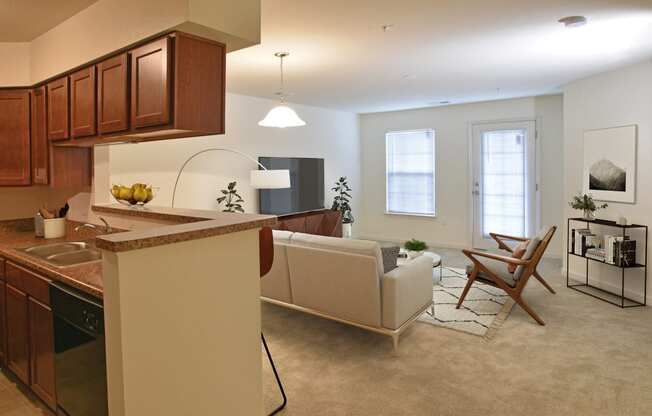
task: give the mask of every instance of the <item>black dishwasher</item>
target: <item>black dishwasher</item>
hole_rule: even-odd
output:
[[[102,301],[66,285],[54,281],[50,286],[51,303],[54,316],[56,383],[58,414],[70,416],[108,416],[106,365],[103,306]]]

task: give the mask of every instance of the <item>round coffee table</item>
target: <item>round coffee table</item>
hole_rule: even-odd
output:
[[[429,251],[425,251],[420,255],[428,257],[432,260],[432,267],[435,268],[440,267],[440,282],[443,275],[443,263],[440,255],[436,253]],[[407,257],[399,257],[397,261],[398,265],[404,264],[410,259]],[[407,251],[401,248],[400,254],[404,254],[407,255]]]

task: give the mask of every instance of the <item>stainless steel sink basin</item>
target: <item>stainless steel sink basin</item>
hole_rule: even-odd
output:
[[[71,252],[92,248],[90,244],[86,242],[63,242],[61,243],[57,243],[35,246],[24,249],[22,251],[33,256],[41,258],[46,258],[52,255],[54,255]]]
[[[45,261],[57,267],[67,267],[99,261],[101,260],[101,252],[93,247],[93,245],[87,242],[64,242],[42,245],[21,249],[25,253]]]
[[[47,258],[46,261],[58,267],[62,267],[73,266],[97,261],[101,260],[101,251],[88,249],[86,250],[81,250],[65,253],[54,255]]]

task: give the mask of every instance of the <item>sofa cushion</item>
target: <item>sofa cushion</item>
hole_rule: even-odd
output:
[[[387,273],[397,268],[397,261],[400,250],[400,247],[397,245],[386,244],[388,245],[382,245],[380,246],[383,263],[383,272]]]
[[[377,264],[377,270],[379,278],[382,278],[384,268],[379,244],[374,241],[351,239],[346,239],[334,237],[330,237],[300,233],[295,233],[290,237],[291,245],[296,245],[334,251],[351,254],[356,254],[374,257]]]
[[[293,243],[286,246],[292,300],[295,305],[314,310],[333,317],[376,327],[381,326],[381,281],[378,277],[378,267],[375,257],[337,250],[320,248],[306,244],[297,244]]]

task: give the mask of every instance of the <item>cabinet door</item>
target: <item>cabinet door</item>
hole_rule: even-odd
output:
[[[31,361],[31,386],[33,391],[47,404],[52,408],[56,408],[55,379],[54,339],[53,316],[51,309],[45,305],[30,297],[29,302],[30,353]]]
[[[12,186],[31,185],[29,115],[30,103],[28,90],[6,90],[0,92],[0,185]]]
[[[50,188],[66,189],[67,188],[91,186],[92,182],[93,166],[93,157],[92,148],[62,147],[50,147],[50,163],[51,167],[50,174]]]
[[[166,37],[140,47],[131,51],[131,120],[133,129],[168,124],[170,121],[171,82],[170,65],[171,61],[169,56],[170,48],[170,39]]]
[[[95,66],[90,66],[74,73],[70,76],[71,92],[70,108],[71,114],[71,136],[74,138],[78,137],[91,136],[96,135],[96,96],[95,73]]]
[[[128,63],[127,54],[125,53],[106,60],[97,65],[98,71],[98,83],[97,87],[98,101],[98,110],[97,114],[98,122],[98,129],[100,134],[104,134],[122,131],[128,129]]]
[[[7,340],[6,359],[8,368],[22,381],[26,384],[30,383],[29,336],[28,303],[28,298],[25,293],[7,284],[6,287],[6,326]]]
[[[46,123],[47,114],[46,113],[46,91],[45,87],[40,87],[32,90],[31,109],[31,140],[32,181],[33,184],[48,184],[49,177],[48,172],[49,162],[48,149],[49,143],[47,138]]]
[[[58,140],[64,140],[69,138],[69,99],[68,78],[64,77],[47,84],[47,111],[48,115],[47,120],[48,139],[53,141]]]
[[[2,281],[0,281],[0,366],[6,365],[6,305],[6,284]]]

